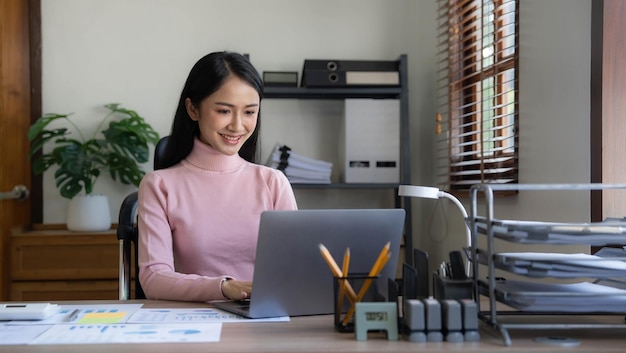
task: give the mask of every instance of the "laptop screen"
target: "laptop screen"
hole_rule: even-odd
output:
[[[326,314],[333,314],[333,275],[320,253],[318,244],[323,244],[330,252],[336,261],[340,263],[345,250],[351,248],[350,274],[360,273],[367,274],[376,260],[381,250],[387,242],[391,243],[391,257],[381,272],[378,285],[382,294],[386,296],[388,278],[395,279],[397,263],[404,226],[405,214],[404,209],[320,209],[314,210],[280,211],[265,211],[261,216],[253,282],[253,290],[250,305],[250,317],[290,316]]]

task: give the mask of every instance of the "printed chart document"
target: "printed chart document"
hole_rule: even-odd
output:
[[[183,342],[219,342],[223,322],[283,322],[291,320],[288,316],[262,319],[249,319],[214,308],[142,308],[142,304],[97,304],[95,305],[62,305],[57,314],[42,320],[7,321],[0,323],[0,345],[31,344],[85,344]]]
[[[46,319],[33,321],[29,320],[21,321],[17,320],[9,321],[7,325],[38,325],[61,324],[100,324],[123,323],[127,321],[133,313],[142,307],[142,304],[101,304],[99,305],[61,305],[61,309],[54,315]]]
[[[154,343],[177,342],[219,342],[222,323],[203,323],[201,324],[120,324],[98,325],[89,324],[85,325],[55,325],[33,340],[30,344],[36,345],[43,344],[94,344],[117,343]]]
[[[51,325],[38,325],[24,326],[0,324],[0,345],[23,345],[27,344],[31,342],[37,337],[47,330],[53,326]]]
[[[290,321],[289,316],[258,319],[250,319],[218,309],[208,308],[173,308],[169,309],[143,308],[138,310],[129,318],[128,323],[197,323],[220,322],[286,322]]]

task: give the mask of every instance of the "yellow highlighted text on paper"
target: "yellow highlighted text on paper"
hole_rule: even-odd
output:
[[[126,313],[124,312],[107,312],[105,313],[89,313],[85,314],[82,318],[77,321],[77,323],[84,324],[103,324],[120,323],[123,318],[125,317]]]

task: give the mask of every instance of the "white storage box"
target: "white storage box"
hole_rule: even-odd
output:
[[[396,99],[345,99],[345,136],[344,155],[344,183],[400,183],[400,102]]]

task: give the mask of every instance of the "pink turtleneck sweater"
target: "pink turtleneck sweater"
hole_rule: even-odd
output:
[[[237,155],[227,156],[196,139],[192,151],[186,159],[171,168],[153,171],[145,175],[141,182],[138,195],[139,255],[139,277],[146,296],[151,299],[190,301],[205,301],[224,299],[221,289],[222,278],[230,277],[245,281],[252,281],[260,215],[264,210],[297,210],[296,201],[290,184],[282,172],[265,166],[249,163]]]

